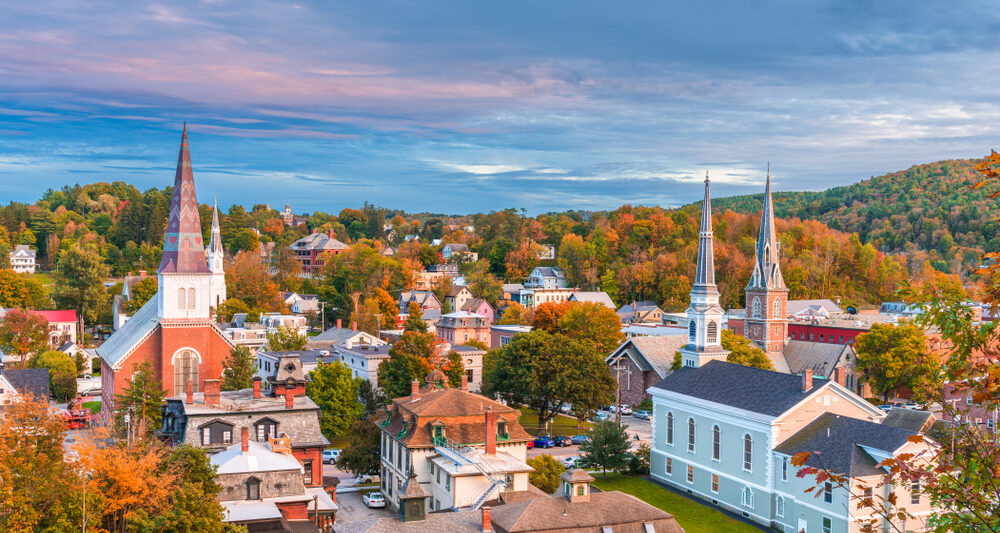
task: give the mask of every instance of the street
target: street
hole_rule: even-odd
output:
[[[651,445],[652,430],[650,420],[645,420],[637,419],[629,415],[623,415],[621,421],[630,440],[632,449],[637,448],[639,444],[644,443]],[[579,455],[579,446],[574,445],[566,447],[556,447],[544,449],[540,448],[530,448],[527,452],[527,457],[530,458],[546,454],[559,458]],[[634,440],[637,433],[639,437],[638,441]],[[581,433],[585,432],[581,429]]]

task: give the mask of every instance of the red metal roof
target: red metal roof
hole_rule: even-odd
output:
[[[49,323],[77,322],[77,315],[75,310],[55,310],[51,311],[33,311],[34,314],[44,317]]]

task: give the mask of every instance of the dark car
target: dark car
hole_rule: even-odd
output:
[[[560,435],[553,438],[555,446],[562,447],[566,447],[572,445],[571,439],[566,436]]]
[[[556,446],[555,441],[551,437],[547,436],[537,436],[534,441],[534,447],[541,448],[550,448]]]
[[[590,437],[586,435],[575,435],[570,438],[572,444],[577,445],[586,443],[590,441]]]

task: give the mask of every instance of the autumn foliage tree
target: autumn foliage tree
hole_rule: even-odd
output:
[[[918,392],[932,389],[940,384],[939,377],[941,364],[936,355],[930,352],[927,346],[923,328],[913,323],[898,324],[874,324],[869,331],[856,337],[855,349],[857,353],[857,368],[864,376],[866,381],[878,395],[887,401],[890,394],[902,387],[907,387]]]
[[[270,275],[267,267],[261,260],[260,256],[254,252],[239,252],[225,268],[226,288],[228,298],[235,298],[246,304],[248,308],[266,311],[283,311],[284,305],[278,290],[278,285]]]
[[[727,329],[723,329],[721,337],[722,348],[730,352],[727,358],[727,362],[769,370],[774,370],[773,365],[764,352],[759,348],[752,345],[749,339],[735,334]]]
[[[0,323],[0,347],[7,353],[21,356],[20,365],[24,366],[28,356],[39,353],[48,347],[48,321],[42,316],[20,309],[11,309],[6,312]]]

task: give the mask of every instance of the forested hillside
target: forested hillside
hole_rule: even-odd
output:
[[[1000,250],[1000,199],[989,198],[1000,189],[1000,183],[990,182],[979,188],[970,188],[984,179],[973,167],[977,160],[948,160],[914,166],[906,170],[875,177],[851,185],[818,192],[774,192],[775,214],[783,218],[795,217],[822,221],[831,228],[858,234],[862,242],[873,244],[878,249],[886,252],[923,250],[936,269],[954,273],[963,273],[976,264],[983,251]],[[720,209],[731,209],[740,213],[753,213],[760,209],[762,195],[722,198],[713,202]],[[924,254],[914,254],[921,261]]]

